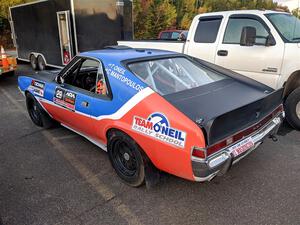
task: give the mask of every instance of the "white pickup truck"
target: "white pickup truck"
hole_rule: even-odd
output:
[[[134,48],[159,49],[172,51],[186,54],[221,66],[235,71],[265,84],[275,89],[284,87],[285,110],[287,115],[288,122],[295,128],[300,129],[300,20],[287,13],[271,11],[257,10],[243,10],[239,11],[232,11],[209,13],[197,15],[193,20],[187,38],[186,42],[174,41],[119,41],[118,44]]]

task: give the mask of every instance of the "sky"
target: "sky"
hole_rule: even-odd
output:
[[[290,10],[292,10],[296,8],[300,7],[300,0],[274,0],[274,1],[279,3],[279,4],[288,6]]]

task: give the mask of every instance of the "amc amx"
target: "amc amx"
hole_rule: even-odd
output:
[[[209,181],[217,175],[222,175],[235,163],[259,146],[266,137],[276,139],[275,135],[284,117],[282,102],[282,90],[276,91],[262,84],[228,70],[188,56],[160,50],[135,49],[114,46],[103,50],[82,53],[75,57],[67,66],[57,73],[45,72],[29,76],[19,76],[19,87],[26,97],[26,102],[29,116],[36,125],[47,128],[51,126],[55,121],[83,136],[107,152],[112,165],[119,177],[126,183],[135,187],[152,180],[162,171],[193,181]]]

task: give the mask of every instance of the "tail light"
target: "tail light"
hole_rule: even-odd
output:
[[[192,156],[197,158],[204,159],[205,159],[207,154],[206,153],[206,149],[202,148],[194,147],[192,150]]]

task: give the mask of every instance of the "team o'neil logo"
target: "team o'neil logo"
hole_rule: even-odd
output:
[[[186,137],[186,133],[172,127],[171,126],[166,116],[161,113],[154,113],[150,115],[149,115],[147,119],[142,118],[137,116],[134,116],[133,122],[132,129],[139,132],[152,137],[159,140],[178,147],[183,148],[184,148],[185,144]]]

